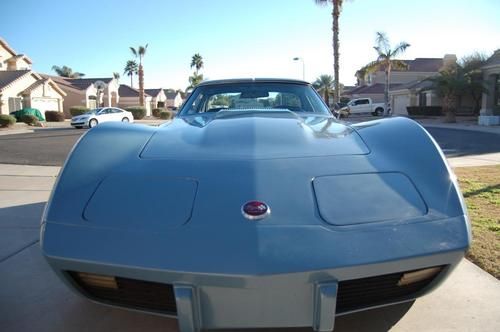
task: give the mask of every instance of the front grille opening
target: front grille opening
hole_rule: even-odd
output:
[[[432,282],[439,273],[443,270],[444,266],[435,267],[418,270],[407,271],[379,276],[343,281],[339,282],[336,309],[337,313],[341,313],[356,310],[373,306],[381,305],[406,300],[415,296]]]
[[[167,314],[176,314],[177,312],[174,290],[172,285],[154,282],[110,276],[93,274],[80,272],[68,271],[67,273],[86,294],[89,297],[97,301],[113,305],[162,313]]]

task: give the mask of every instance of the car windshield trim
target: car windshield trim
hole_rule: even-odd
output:
[[[195,88],[184,104],[179,112],[179,116],[199,115],[203,114],[216,113],[220,111],[238,111],[242,110],[255,112],[260,111],[268,111],[285,110],[300,114],[332,115],[328,107],[316,91],[311,85],[303,84],[299,84],[292,82],[248,82],[237,82],[200,85]]]

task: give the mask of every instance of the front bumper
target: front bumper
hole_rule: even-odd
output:
[[[461,259],[468,243],[467,234],[463,229],[463,216],[439,221],[403,225],[367,232],[334,232],[319,228],[324,237],[314,243],[309,240],[316,237],[311,227],[281,227],[279,233],[289,234],[277,240],[276,228],[262,228],[254,236],[256,241],[243,243],[248,252],[241,251],[236,242],[231,242],[231,231],[217,237],[206,230],[201,230],[206,242],[191,229],[183,240],[183,234],[155,234],[49,223],[44,223],[42,229],[42,248],[49,263],[59,276],[80,294],[100,303],[177,317],[182,331],[195,331],[201,329],[287,327],[312,327],[317,331],[329,331],[333,329],[335,315],[411,300],[428,292],[443,279]],[[84,272],[135,281],[159,283],[172,290],[162,293],[159,301],[161,305],[170,303],[170,307],[155,308],[128,302],[111,301],[86,290],[69,271]],[[434,279],[402,292],[394,286],[401,277],[401,273],[437,266],[444,268]],[[411,242],[392,239],[387,235],[397,233],[401,239],[419,238],[418,249]],[[443,224],[447,224],[447,232],[436,232]],[[317,252],[317,244],[323,242],[323,252]],[[286,238],[291,239],[294,243],[287,243]],[[295,238],[294,231],[302,236]],[[266,242],[268,234],[272,242]],[[298,250],[307,254],[301,256]]]
[[[71,126],[76,127],[87,127],[88,125],[88,120],[84,121],[73,121],[71,122]]]

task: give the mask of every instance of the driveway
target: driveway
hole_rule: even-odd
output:
[[[40,217],[59,168],[53,167],[0,165],[0,331],[35,331],[44,332],[73,331],[77,332],[90,331],[121,331],[125,332],[142,331],[153,331],[174,332],[178,330],[176,320],[147,314],[106,307],[95,304],[74,294],[56,277],[42,257],[38,242]],[[450,277],[433,293],[417,300],[412,306],[406,304],[371,310],[355,314],[338,317],[335,322],[335,332],[357,331],[361,332],[406,331],[500,331],[500,316],[497,311],[500,306],[500,282],[467,260],[463,260]],[[305,332],[311,329],[267,329],[258,331],[288,331]]]

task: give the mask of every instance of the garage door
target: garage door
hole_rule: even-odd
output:
[[[58,99],[54,98],[33,98],[31,102],[31,107],[34,108],[38,109],[43,115],[47,110],[54,111],[59,111],[59,106]]]
[[[404,115],[408,115],[406,107],[409,106],[409,96],[407,95],[395,95],[394,98],[393,113],[395,114]]]

